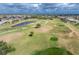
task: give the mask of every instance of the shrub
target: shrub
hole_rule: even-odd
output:
[[[57,37],[53,35],[50,39],[50,40],[55,41],[59,40],[58,39]]]
[[[41,24],[36,24],[36,27],[34,28],[40,28],[41,26]]]
[[[50,42],[52,47],[57,47],[58,45],[57,40],[59,39],[54,35],[53,34],[51,38],[50,36]]]
[[[15,48],[13,48],[6,43],[7,42],[0,41],[0,55],[5,55],[10,52],[15,50]]]
[[[53,20],[51,17],[50,20]]]
[[[29,36],[33,36],[34,32],[30,32]]]

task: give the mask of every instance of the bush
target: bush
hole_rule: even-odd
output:
[[[34,28],[40,28],[41,26],[41,24],[36,24],[36,27]]]
[[[30,32],[29,36],[33,36],[34,32]]]
[[[57,37],[53,35],[50,39],[52,41],[57,41],[59,39]]]
[[[7,42],[0,41],[0,55],[5,55],[10,52],[15,50],[15,48],[13,48],[6,43]]]
[[[58,45],[57,40],[59,39],[54,35],[52,35],[51,39],[50,37],[50,42],[52,47],[57,47]]]
[[[53,20],[51,17],[50,20]]]

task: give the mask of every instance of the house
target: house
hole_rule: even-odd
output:
[[[74,18],[73,16],[58,16],[62,21],[67,22],[79,23],[79,20]]]

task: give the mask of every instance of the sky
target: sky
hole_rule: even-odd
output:
[[[0,3],[0,14],[52,14],[50,15],[57,14],[79,14],[79,3]]]

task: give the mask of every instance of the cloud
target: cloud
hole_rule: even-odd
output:
[[[3,3],[5,4],[1,3],[0,6],[0,13],[4,13],[2,14],[9,13],[7,14],[12,13],[14,14],[15,12],[16,14],[19,13],[19,14],[22,13],[27,13],[25,14],[29,13],[27,14],[32,13],[54,13],[52,12],[56,13],[59,12],[59,13],[63,11],[65,12],[63,12],[63,13],[67,12],[66,13],[71,11],[69,10],[73,11],[72,10],[76,11],[79,10],[79,3]],[[67,10],[65,11],[63,10]]]

